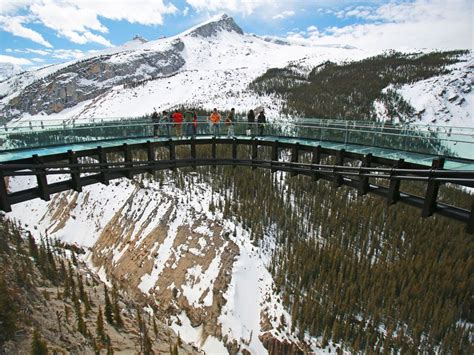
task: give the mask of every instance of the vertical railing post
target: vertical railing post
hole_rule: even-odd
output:
[[[298,163],[299,161],[299,143],[295,143],[293,146],[291,156],[291,162],[294,163]],[[293,170],[291,173],[291,176],[295,176],[299,174]]]
[[[390,178],[389,189],[387,197],[387,205],[392,205],[399,201],[400,195],[400,186],[401,180],[399,179],[394,179]],[[395,163],[394,167],[395,169],[402,168],[402,167],[404,163],[404,159],[400,159]]]
[[[174,170],[176,165],[176,155],[175,142],[171,139],[168,140],[169,154],[169,159],[171,163],[171,170]]]
[[[369,189],[369,177],[367,176],[360,176],[358,190],[359,195],[364,195],[368,193]],[[372,162],[372,155],[373,154],[369,153],[368,154],[364,156],[362,160],[361,167],[370,167]],[[362,172],[365,174],[368,172]]]
[[[107,171],[108,169],[107,162],[108,164],[106,152],[102,146],[98,146],[97,149],[97,153],[100,166],[99,165],[100,175],[100,182],[105,185],[109,185],[109,179]]]
[[[236,166],[237,154],[237,140],[234,136],[232,143],[232,158],[234,165],[233,163],[233,168],[237,167]]]
[[[70,167],[71,175],[71,185],[72,189],[78,192],[82,192],[82,184],[81,186],[79,167]],[[78,165],[78,160],[77,156],[75,152],[71,150],[67,151],[68,156],[69,164],[74,165]]]
[[[277,140],[275,140],[272,144],[271,158],[272,162],[273,163],[271,163],[273,167],[272,167],[271,171],[272,173],[278,170],[273,166],[277,165],[278,165],[279,158],[278,151],[279,141]]]
[[[50,199],[50,195],[47,180],[46,171],[42,166],[43,163],[41,158],[36,154],[34,154],[33,157],[33,163],[38,165],[38,169],[34,169],[37,171],[36,175],[38,187],[38,196],[45,201],[49,201]]]
[[[469,234],[474,234],[474,202],[471,206],[471,210],[470,214],[469,219],[466,226],[466,232]]]
[[[343,149],[341,149],[336,152],[336,161],[335,165],[338,166],[343,166],[344,164],[344,156],[345,150]],[[334,179],[336,187],[338,187],[342,186],[343,182],[343,176],[339,174],[335,174]]]
[[[5,212],[11,212],[11,205],[5,180],[5,178],[3,170],[0,170],[0,209],[4,211]]]
[[[191,152],[191,158],[193,159],[193,163],[192,167],[195,168],[196,168],[196,162],[195,164],[196,158],[196,140],[194,136],[192,137],[191,138],[190,148]]]
[[[320,164],[321,160],[321,145],[319,145],[313,148],[312,156],[312,160],[311,163],[316,165]],[[320,178],[320,173],[319,175],[316,171],[315,173],[314,170],[319,170],[319,168],[312,167],[313,171],[313,173],[312,177],[313,181],[318,181]]]
[[[125,165],[125,172],[124,174],[126,178],[131,179],[133,178],[132,165],[132,154],[130,146],[126,143],[124,143],[123,146],[124,160],[126,164]]]
[[[211,149],[212,165],[214,169],[216,167],[215,163],[217,158],[216,159],[217,154],[216,153],[216,137],[212,137],[212,145]]]
[[[149,140],[146,142],[147,148],[147,158],[149,167],[148,171],[151,175],[152,174],[154,173],[154,169],[152,167],[154,164],[155,160],[154,147],[150,141]]]
[[[437,198],[440,184],[439,182],[428,179],[428,183],[426,191],[424,203],[422,213],[422,218],[426,218],[430,216],[435,212],[437,203]],[[437,169],[442,169],[444,165],[445,158],[441,157],[437,159],[433,159],[431,168],[434,170]]]
[[[256,161],[258,157],[258,141],[255,137],[253,140],[252,138],[252,155],[251,160],[252,158],[252,168],[253,170],[256,169]]]

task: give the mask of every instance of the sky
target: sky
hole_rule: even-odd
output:
[[[0,62],[14,63],[24,69],[31,69],[54,63],[77,59],[86,54],[122,44],[139,35],[149,40],[177,34],[214,16],[225,13],[233,17],[244,32],[259,35],[287,38],[300,43],[316,45],[338,44],[379,51],[392,49],[409,51],[415,49],[474,49],[473,28],[473,0],[373,0],[361,1],[339,0],[92,0],[0,0]]]

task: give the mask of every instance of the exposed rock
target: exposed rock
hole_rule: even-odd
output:
[[[457,100],[459,97],[459,95],[455,94],[451,95],[450,95],[448,99],[449,102],[453,102]]]
[[[271,333],[265,333],[258,338],[262,341],[264,346],[267,350],[269,355],[277,355],[281,354],[294,355],[303,355],[305,352],[299,348],[296,344],[286,341],[281,341],[272,336]]]
[[[66,108],[72,107],[85,100],[93,99],[117,85],[166,76],[176,72],[186,63],[180,53],[184,50],[184,43],[178,39],[172,42],[169,49],[161,51],[142,51],[138,53],[130,60],[120,62],[120,53],[113,55],[105,55],[88,59],[74,63],[40,80],[35,81],[24,89],[21,94],[11,99],[2,110],[2,114],[8,119],[14,118],[21,112],[27,112],[33,115],[43,111],[47,114],[57,113]]]
[[[243,34],[242,30],[235,22],[232,17],[226,16],[228,15],[224,15],[217,21],[210,22],[194,29],[190,34],[190,35],[195,37],[199,36],[204,37],[211,37],[222,31],[235,32],[239,34]]]

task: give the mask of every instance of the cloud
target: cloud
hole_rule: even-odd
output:
[[[295,15],[295,11],[289,10],[287,11],[283,11],[283,12],[272,17],[272,19],[277,20],[284,19]]]
[[[0,55],[0,62],[5,62],[20,65],[31,65],[34,63],[29,60],[25,58],[21,58],[10,56],[4,55]]]
[[[10,17],[8,16],[0,16],[0,28],[5,31],[19,37],[25,38],[49,48],[52,48],[52,46],[49,42],[45,40],[41,34],[22,25],[30,20],[27,17],[23,16]]]
[[[83,51],[75,49],[59,49],[52,51],[51,56],[54,58],[64,60],[78,59],[82,58],[85,54]]]
[[[42,56],[47,56],[51,58],[63,60],[70,60],[82,58],[86,53],[82,51],[77,49],[49,49],[41,50],[28,48],[24,49],[15,49],[7,48],[6,51],[8,53],[34,54]],[[31,58],[31,60],[38,62],[40,58]],[[88,53],[94,53],[99,51],[90,50]]]
[[[17,24],[14,32],[10,30],[13,34],[27,38],[51,48],[49,43],[37,33],[26,28],[18,26],[20,16],[15,16],[16,12],[26,13],[28,17],[55,31],[58,35],[78,44],[97,43],[106,46],[113,45],[103,35],[108,33],[108,29],[99,19],[121,20],[144,25],[162,25],[164,20],[163,15],[176,13],[178,9],[171,3],[164,4],[164,0],[146,0],[128,1],[102,0],[98,1],[84,0],[2,0],[2,9],[0,13],[9,14],[7,22]],[[6,10],[4,9],[3,2],[5,2]]]
[[[274,5],[276,1],[272,0],[211,0],[213,1],[205,0],[185,0],[188,4],[198,11],[208,11],[213,12],[222,11],[226,11],[234,13],[243,13],[244,15],[248,15],[252,14],[255,10],[263,6],[270,5]]]
[[[0,13],[1,14],[7,14],[16,12],[17,10],[25,7],[34,3],[37,0],[1,0]]]
[[[449,49],[472,48],[472,4],[470,0],[415,0],[415,1],[397,3],[393,2],[376,7],[348,7],[337,14],[342,17],[356,17],[364,19],[364,23],[359,23],[341,27],[330,27],[318,32],[307,30],[306,39],[312,44],[341,44],[355,46],[362,49],[382,50],[387,49],[409,50],[417,48],[442,49]]]
[[[182,12],[183,16],[186,17],[188,15],[189,11],[190,10],[188,6],[186,6]]]
[[[44,50],[32,49],[28,48],[23,51],[26,53],[31,53],[39,55],[44,56],[48,55],[51,51],[52,50]]]

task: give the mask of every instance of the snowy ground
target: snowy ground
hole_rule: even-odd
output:
[[[272,334],[281,339],[298,340],[288,334],[291,324],[291,317],[283,308],[280,298],[272,292],[273,281],[267,267],[274,244],[272,236],[267,234],[262,247],[253,246],[249,238],[249,233],[233,220],[223,219],[222,212],[210,210],[211,199],[215,203],[224,196],[215,192],[211,195],[210,188],[206,184],[188,181],[193,188],[178,189],[171,180],[160,187],[156,181],[143,180],[141,189],[126,179],[113,180],[109,186],[93,185],[84,188],[84,192],[77,194],[72,192],[55,195],[50,203],[38,199],[13,206],[11,216],[30,228],[37,239],[45,235],[88,248],[94,246],[101,232],[117,213],[132,216],[135,223],[128,226],[127,232],[136,243],[134,248],[138,249],[143,237],[157,226],[164,217],[162,212],[173,206],[167,196],[174,195],[174,210],[168,218],[169,231],[165,240],[146,255],[155,255],[153,271],[143,276],[139,288],[147,295],[157,282],[165,266],[169,266],[169,259],[176,262],[188,252],[199,254],[207,242],[204,238],[196,250],[172,247],[178,228],[184,225],[191,225],[196,218],[205,217],[206,222],[195,229],[204,235],[212,235],[212,224],[222,226],[222,235],[229,234],[229,239],[237,244],[239,253],[232,267],[232,278],[224,297],[228,301],[222,308],[218,321],[222,327],[222,334],[227,335],[229,340],[234,339],[255,355],[267,352],[259,339],[261,332],[261,313],[266,311],[274,328]],[[189,268],[186,272],[186,282],[182,285],[183,293],[190,305],[197,307],[209,306],[213,299],[209,296],[203,297],[203,303],[198,302],[207,288],[211,290],[221,263],[220,259],[225,243],[205,270],[198,266]],[[193,343],[210,354],[221,354],[227,352],[222,341],[211,335],[203,339],[201,327],[193,328],[184,311],[174,321],[172,327],[185,341]],[[15,190],[32,186],[37,182],[32,178],[15,178],[10,181],[10,189]],[[128,241],[124,240],[122,244],[118,243],[112,254],[114,263],[119,263],[123,255],[129,252]],[[278,334],[276,328],[282,316],[286,319],[287,329]],[[95,269],[104,281],[108,280],[105,269]],[[317,339],[306,339],[315,345]],[[84,257],[90,261],[89,254]]]
[[[413,120],[415,124],[422,123],[437,126],[474,127],[474,93],[473,89],[474,83],[474,55],[471,53],[462,58],[462,61],[448,67],[451,72],[447,74],[434,77],[399,87],[389,87],[395,90],[415,108],[418,117]],[[379,119],[384,121],[388,118],[383,107],[377,102],[375,103]]]
[[[25,112],[20,120],[47,120],[52,119],[67,120],[74,118],[135,117],[152,113],[154,106],[159,110],[168,109],[182,105],[200,107],[207,109],[217,107],[224,112],[235,106],[237,112],[246,112],[251,108],[262,106],[266,108],[269,116],[278,116],[281,108],[281,99],[273,97],[259,97],[248,89],[248,84],[270,68],[282,67],[295,62],[301,70],[305,71],[327,60],[339,61],[361,59],[376,53],[351,48],[323,46],[282,45],[266,41],[256,36],[223,31],[212,37],[190,36],[192,29],[176,36],[144,43],[135,41],[128,45],[96,53],[95,56],[112,54],[111,58],[103,60],[112,63],[124,63],[133,61],[152,51],[166,51],[174,41],[179,40],[184,43],[184,49],[181,55],[186,63],[182,68],[168,76],[149,81],[136,88],[124,88],[122,84],[113,88],[92,100],[82,102],[57,114],[45,115],[41,113],[32,116]],[[49,67],[0,83],[0,95],[9,95],[1,100],[4,104],[19,94],[21,89],[37,80],[75,63],[75,61]],[[103,86],[105,82],[97,82],[96,86]],[[145,74],[147,68],[141,68]]]

